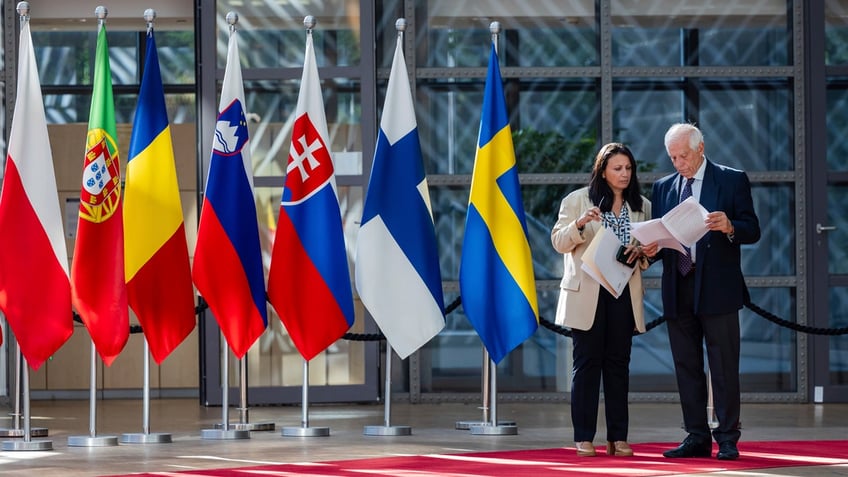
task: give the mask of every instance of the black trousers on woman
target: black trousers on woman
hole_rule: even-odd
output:
[[[601,381],[603,381],[607,441],[627,441],[629,416],[628,411],[629,367],[633,333],[635,326],[629,289],[628,285],[617,300],[601,286],[593,326],[588,331],[572,330],[573,352],[573,370],[571,400],[571,412],[575,441],[593,441],[596,433]]]

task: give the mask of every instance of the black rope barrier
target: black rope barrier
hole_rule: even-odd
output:
[[[834,328],[820,328],[803,325],[783,319],[764,309],[746,299],[744,305],[756,314],[777,325],[798,332],[807,334],[833,336],[848,334],[848,327]],[[378,341],[386,339],[384,334],[378,330],[376,333],[345,333],[341,338],[350,341]],[[540,316],[539,323],[543,327],[562,336],[571,337],[571,330]],[[454,301],[447,305],[445,309],[445,315],[451,313],[461,305],[461,297],[457,297]],[[662,324],[666,321],[665,317],[661,316],[646,324],[646,332]],[[198,315],[208,309],[208,304],[201,297],[198,304],[195,308],[195,314]],[[129,334],[143,333],[143,328],[139,325],[130,325]],[[80,316],[74,311],[73,320],[79,323],[83,323]]]

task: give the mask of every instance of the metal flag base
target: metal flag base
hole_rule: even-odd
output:
[[[52,441],[48,440],[34,441],[28,441],[17,440],[13,441],[4,441],[2,444],[2,451],[46,451],[53,450]]]
[[[480,426],[489,426],[492,424],[490,422],[478,421],[456,421],[455,426],[455,430],[469,430],[473,427]],[[498,420],[498,426],[515,426],[516,422],[512,421]]]
[[[201,438],[209,440],[225,440],[246,439],[250,439],[250,432],[246,430],[230,429],[205,429],[201,431]]]
[[[239,430],[254,431],[271,431],[275,430],[275,424],[272,422],[257,423],[243,422],[239,422],[237,423],[230,423],[227,427]],[[214,426],[215,429],[223,429],[223,424],[217,422]]]
[[[281,433],[282,436],[287,437],[321,437],[330,435],[330,431],[329,427],[283,427]]]
[[[124,444],[147,444],[168,443],[172,443],[172,437],[170,433],[124,433],[121,437],[120,442]]]
[[[517,435],[518,429],[516,425],[500,425],[483,424],[479,425],[472,425],[469,432],[473,435]]]
[[[2,428],[0,431],[0,437],[10,437],[15,438],[20,437],[24,437],[25,433],[24,429],[18,428]],[[46,437],[48,434],[48,428],[30,428],[30,437]]]
[[[410,426],[379,426],[371,425],[369,426],[365,426],[363,434],[369,436],[407,436],[412,434],[412,430]]]
[[[70,447],[101,447],[118,446],[118,438],[115,436],[69,436],[67,444]]]

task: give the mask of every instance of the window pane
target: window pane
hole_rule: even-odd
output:
[[[830,384],[835,385],[843,385],[848,384],[848,335],[845,334],[828,337],[829,349]],[[829,328],[836,329],[848,327],[848,313],[845,312],[845,305],[848,301],[848,290],[844,287],[840,287],[830,286],[830,294],[829,307],[831,314],[828,325]]]
[[[848,78],[842,77],[834,77],[828,80],[827,99],[827,115],[826,119],[827,129],[827,168],[831,171],[848,171],[848,161],[844,161],[848,154],[848,137],[845,133],[848,129]]]
[[[418,62],[421,66],[434,67],[483,67],[487,66],[491,39],[490,24],[495,21],[500,22],[499,46],[501,66],[533,66],[538,67],[589,66],[598,64],[594,4],[593,0],[576,0],[565,2],[530,1],[518,2],[490,2],[443,0],[431,0],[426,3],[426,28],[421,29],[426,38],[416,42],[426,47],[426,54],[419,57]]]
[[[245,88],[247,116],[250,126],[250,143],[255,176],[283,176],[291,144],[291,133],[301,80],[287,81],[245,81]],[[322,90],[330,142],[337,176],[362,174],[361,111],[359,82],[339,79],[322,81]]]
[[[746,80],[691,80],[692,87],[687,89],[698,95],[696,100],[700,105],[700,118],[685,118],[685,95],[678,83],[623,81],[617,84],[614,93],[613,125],[619,139],[631,145],[639,162],[655,163],[655,171],[672,172],[673,168],[667,156],[663,143],[665,131],[673,122],[695,121],[704,133],[706,155],[717,162],[748,171],[794,170],[794,153],[791,90],[786,82],[763,84]]]
[[[225,68],[229,31],[225,16],[230,12],[236,12],[238,16],[237,31],[242,68],[302,67],[307,33],[303,23],[306,15],[311,15],[319,19],[313,30],[313,40],[318,66],[357,66],[360,61],[359,39],[360,33],[359,0],[334,0],[298,2],[244,2],[237,0],[217,0],[218,22],[218,67]]]
[[[789,63],[790,41],[790,27],[787,18],[788,7],[785,0],[769,0],[758,2],[755,9],[746,3],[733,0],[722,0],[706,3],[681,2],[672,0],[649,0],[637,2],[613,1],[611,7],[613,27],[613,65],[618,66],[746,66],[750,65],[767,66],[785,65]]]
[[[841,65],[848,64],[848,6],[844,1],[838,0],[825,0],[825,63],[828,65]]]

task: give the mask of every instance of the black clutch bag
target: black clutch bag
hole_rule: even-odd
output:
[[[637,260],[633,260],[632,262],[628,263],[629,256],[626,252],[626,247],[623,245],[619,247],[616,256],[616,260],[621,263],[631,268],[635,267]]]

